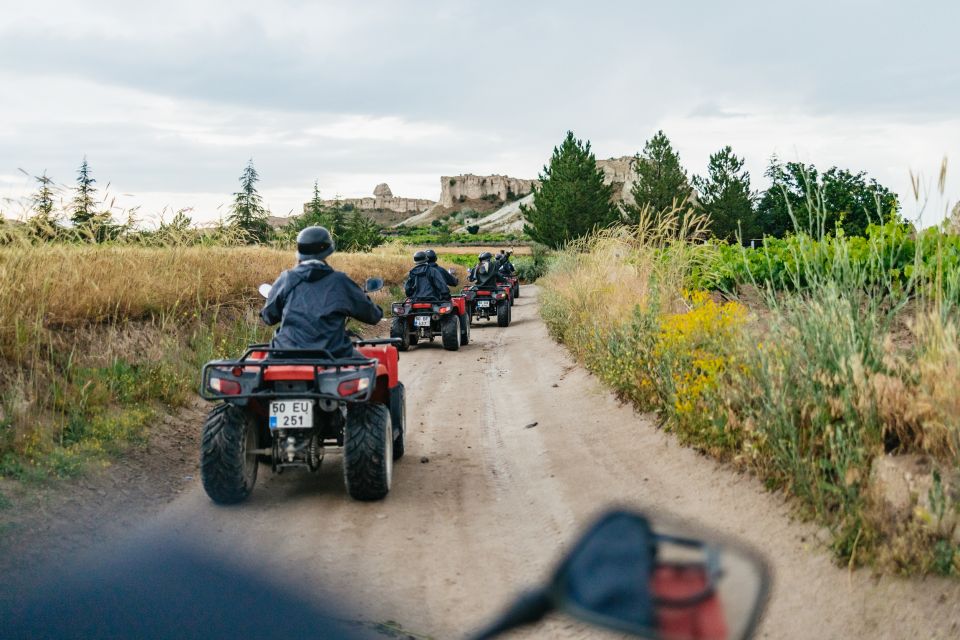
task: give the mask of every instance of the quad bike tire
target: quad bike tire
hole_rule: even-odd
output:
[[[343,461],[344,479],[347,491],[352,498],[362,501],[373,501],[383,499],[389,492],[392,479],[394,438],[390,410],[386,405],[378,403],[352,404],[348,409],[344,434]]]
[[[411,344],[411,335],[405,318],[399,317],[393,317],[391,324],[391,328],[390,332],[391,338],[400,339],[400,343],[396,345],[398,351],[404,352],[408,350]]]
[[[469,344],[470,336],[471,317],[466,313],[459,316],[460,332],[460,344],[465,345]]]
[[[498,326],[503,327],[509,326],[510,322],[510,304],[500,304],[497,308],[497,322]]]
[[[518,282],[514,286],[514,291],[513,296],[515,299],[520,297],[520,286]]]
[[[390,390],[390,411],[393,434],[393,460],[397,460],[403,457],[405,450],[406,416],[405,391],[403,383],[398,383],[394,388]]]
[[[256,425],[245,412],[231,404],[224,403],[212,408],[203,425],[201,445],[200,475],[205,492],[217,504],[236,504],[246,499],[252,491],[256,480],[259,461],[257,455],[246,452],[257,448]]]
[[[449,315],[443,318],[441,328],[442,345],[445,350],[454,351],[458,350],[460,346],[460,325],[459,316]]]

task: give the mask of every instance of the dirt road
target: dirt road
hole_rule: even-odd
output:
[[[373,622],[395,621],[411,631],[440,638],[455,638],[487,619],[520,588],[541,579],[587,519],[612,502],[665,511],[744,539],[765,553],[774,567],[775,586],[760,638],[957,638],[960,619],[960,584],[940,579],[905,581],[837,568],[817,542],[817,527],[792,521],[789,507],[750,477],[738,474],[678,445],[646,418],[617,403],[549,337],[536,312],[536,287],[524,287],[511,327],[477,326],[470,345],[453,354],[435,344],[417,348],[401,357],[402,376],[408,388],[408,455],[395,466],[393,491],[384,502],[367,504],[350,501],[344,493],[338,456],[328,456],[318,476],[293,473],[273,477],[265,467],[250,501],[230,509],[211,504],[197,482],[165,507],[158,507],[143,526],[179,531],[284,577],[302,593],[313,593],[320,602],[329,594],[347,591],[364,619]],[[592,637],[595,633],[564,620],[533,631],[533,637]]]

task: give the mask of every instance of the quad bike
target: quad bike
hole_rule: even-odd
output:
[[[276,349],[261,344],[251,345],[239,359],[209,361],[202,369],[201,397],[219,403],[210,411],[202,429],[200,474],[205,491],[214,502],[224,504],[239,503],[251,495],[260,462],[267,463],[276,474],[288,469],[318,470],[328,448],[342,447],[345,486],[349,495],[358,500],[380,500],[391,490],[393,462],[403,456],[406,429],[404,385],[398,380],[398,354],[395,339],[357,340],[355,344],[363,357],[333,358],[327,351],[303,349]],[[382,279],[369,279],[365,289],[369,292],[382,288]],[[262,285],[261,294],[269,294],[269,285]]]
[[[416,300],[409,298],[402,302],[393,302],[392,307],[393,319],[391,325],[391,337],[398,341],[397,348],[401,351],[407,351],[410,346],[418,344],[420,340],[427,340],[431,342],[437,337],[441,338],[444,349],[454,351],[458,350],[460,346],[468,344],[470,337],[470,323],[466,308],[466,302],[463,295],[455,295],[448,301]]]
[[[510,285],[498,285],[493,289],[480,287],[473,285],[463,288],[462,293],[465,299],[468,318],[489,320],[495,316],[498,326],[503,327],[509,326],[512,316],[512,297]]]
[[[515,299],[520,297],[520,291],[519,278],[515,276],[509,275],[511,276],[503,276],[507,282],[510,287],[512,299],[511,300],[511,306]]]

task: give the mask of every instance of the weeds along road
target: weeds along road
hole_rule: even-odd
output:
[[[537,313],[536,287],[523,287],[510,328],[500,329],[493,324],[473,327],[471,344],[456,353],[444,352],[437,343],[416,348],[401,356],[401,376],[408,388],[408,455],[395,466],[393,490],[383,503],[357,503],[345,496],[338,455],[328,455],[319,474],[293,473],[273,477],[264,466],[251,499],[236,507],[219,507],[210,502],[198,484],[165,507],[159,507],[143,528],[173,530],[188,539],[201,540],[225,556],[248,562],[323,602],[335,595],[348,597],[364,621],[395,621],[411,632],[442,638],[459,637],[493,615],[518,590],[541,579],[591,516],[615,503],[665,511],[749,541],[767,555],[774,568],[775,586],[760,638],[957,638],[960,615],[960,586],[940,579],[906,581],[839,569],[816,541],[818,528],[791,520],[789,507],[754,481],[680,446],[644,417],[617,403],[549,337]],[[559,618],[528,633],[529,637],[595,637],[598,633]]]

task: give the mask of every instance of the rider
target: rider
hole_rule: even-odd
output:
[[[417,251],[414,255],[415,266],[411,269],[405,284],[405,292],[408,297],[417,300],[445,300],[450,299],[449,289],[444,278],[438,272],[439,268],[435,269],[428,261],[427,253],[423,251]]]
[[[503,281],[502,277],[493,261],[493,257],[491,253],[486,251],[479,254],[478,259],[478,264],[470,270],[469,281],[476,282],[478,287],[483,288],[493,288]]]
[[[498,271],[503,275],[508,277],[513,276],[516,270],[512,263],[510,261],[511,252],[506,252],[502,248],[496,257],[496,261],[498,265]]]
[[[448,287],[458,285],[458,279],[453,274],[439,266],[437,263],[437,253],[432,249],[427,249],[425,252],[428,264],[443,278]],[[443,299],[450,299],[449,290]]]
[[[358,354],[346,333],[346,319],[354,318],[368,324],[377,324],[383,316],[383,310],[370,300],[369,296],[343,272],[336,271],[324,261],[335,251],[335,243],[328,230],[318,225],[302,229],[297,238],[297,265],[281,274],[273,285],[266,303],[261,312],[261,317],[267,325],[281,323],[270,345],[275,348],[326,350],[333,358],[349,358]]]

